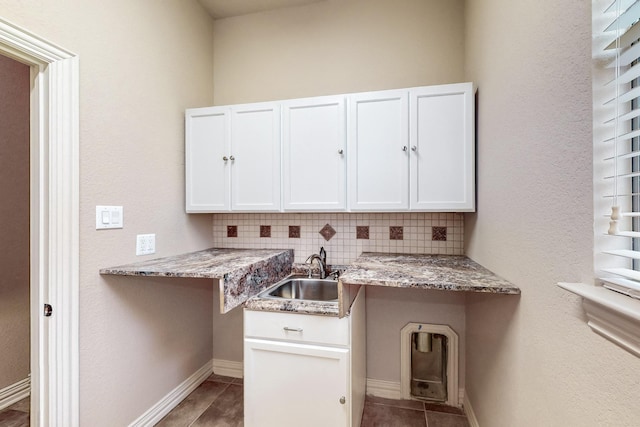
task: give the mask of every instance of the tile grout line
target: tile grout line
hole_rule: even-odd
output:
[[[425,426],[425,427],[429,427],[429,423],[427,413],[426,405],[424,401],[421,402],[422,404],[424,412]]]
[[[232,383],[224,383],[217,381],[211,381],[213,382],[217,382],[222,384],[226,384],[226,385],[222,390],[204,410],[197,415],[197,417],[186,427],[190,427],[199,420],[199,419],[218,399],[229,387]]]
[[[401,409],[419,411],[425,412],[425,409],[412,408],[403,406],[393,405],[384,403],[374,402],[369,402],[369,404],[377,406],[389,407]]]

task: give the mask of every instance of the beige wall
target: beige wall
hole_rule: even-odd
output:
[[[214,84],[216,105],[250,102],[459,82],[463,81],[464,1],[412,0],[391,1],[385,0],[329,0],[308,5],[218,20],[214,23]],[[428,293],[412,295],[418,304],[400,309],[406,301],[406,295],[374,291],[367,294],[368,378],[400,382],[400,329],[408,322],[429,322],[434,314],[452,310],[463,316],[463,302],[458,295],[446,295],[434,303]],[[236,334],[242,331],[242,316],[237,315],[214,319],[214,342],[228,340],[229,346],[214,349],[214,358],[241,360],[241,341]],[[311,247],[316,238],[303,239],[302,246]],[[456,328],[464,342],[464,325],[460,324]],[[352,261],[345,252],[339,261]],[[214,219],[214,228],[224,224]],[[262,242],[256,237],[255,242],[247,241],[249,245]],[[230,337],[229,330],[237,332]]]
[[[0,16],[78,54],[80,61],[80,421],[83,426],[121,426],[129,424],[211,358],[212,281],[167,279],[100,277],[99,268],[151,258],[135,256],[135,234],[157,233],[157,257],[206,248],[211,245],[211,215],[189,216],[184,213],[184,143],[183,116],[185,107],[208,106],[213,102],[213,23],[196,1],[113,0],[107,3],[79,0],[64,0],[53,2],[0,0]],[[95,231],[95,205],[124,205],[124,230]]]
[[[459,336],[459,386],[465,389],[465,360],[466,336],[464,294],[456,292],[429,291],[412,289],[387,288],[371,286],[367,288],[366,300],[367,324],[367,378],[399,383],[401,379],[400,371],[401,359],[400,330],[409,322],[449,325]]]
[[[29,106],[30,76],[29,67],[11,59],[0,56],[0,183],[0,217],[2,221],[0,255],[0,336],[0,390],[27,378],[30,372],[29,271]]]
[[[590,73],[591,37],[590,2],[581,2],[472,0],[467,2],[466,78],[478,84],[478,213],[467,215],[465,224],[467,255],[522,288],[521,298],[484,295],[467,297],[467,391],[481,427],[568,426],[637,426],[640,414],[637,401],[640,379],[640,360],[592,332],[586,324],[580,300],[555,286],[558,281],[590,282],[593,269],[592,148],[591,83]]]
[[[194,1],[113,0],[108,6],[79,0],[52,2],[0,0],[0,15],[80,55],[81,147],[81,227],[80,362],[81,424],[95,426],[127,425],[211,357],[212,282],[195,280],[99,277],[98,268],[143,259],[134,256],[135,233],[157,233],[158,257],[198,249],[211,245],[211,216],[183,214],[183,109],[213,104],[223,104],[474,80],[479,86],[478,213],[466,216],[466,242],[469,256],[522,288],[523,296],[468,295],[467,300],[467,389],[481,426],[632,426],[640,416],[636,403],[640,361],[589,331],[578,299],[555,287],[557,281],[588,281],[592,268],[590,37],[589,2],[515,2],[476,0],[467,2],[466,30],[462,19],[464,1],[329,0],[307,6],[216,21],[215,26]],[[123,204],[125,229],[99,232],[94,229],[95,204]],[[385,367],[385,349],[369,349],[369,364],[378,379],[394,380],[395,367]],[[385,334],[383,326],[406,320],[394,313],[369,316],[368,330]],[[375,307],[399,296],[374,294],[367,303]]]
[[[345,93],[457,82],[463,80],[464,0],[328,0],[309,5],[224,19],[215,21],[214,38],[214,81],[216,105]]]

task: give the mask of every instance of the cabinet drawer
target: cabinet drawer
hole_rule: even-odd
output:
[[[342,318],[300,314],[254,311],[244,309],[244,333],[245,337],[265,338],[297,342],[318,343],[347,346],[349,342],[349,331],[348,318]]]

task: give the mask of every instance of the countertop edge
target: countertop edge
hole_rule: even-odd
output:
[[[476,285],[452,285],[442,284],[420,283],[408,283],[380,280],[360,280],[348,279],[342,283],[346,285],[376,286],[398,288],[408,288],[428,290],[434,290],[458,292],[468,292],[487,293],[506,294],[517,295],[521,294],[520,288],[514,287],[484,287]]]

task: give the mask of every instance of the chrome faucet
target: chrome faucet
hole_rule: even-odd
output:
[[[326,262],[320,255],[316,254],[313,254],[309,256],[305,262],[310,264],[309,265],[309,272],[308,277],[311,278],[312,276],[312,265],[314,260],[317,260],[320,270],[320,278],[325,280],[326,276]]]

